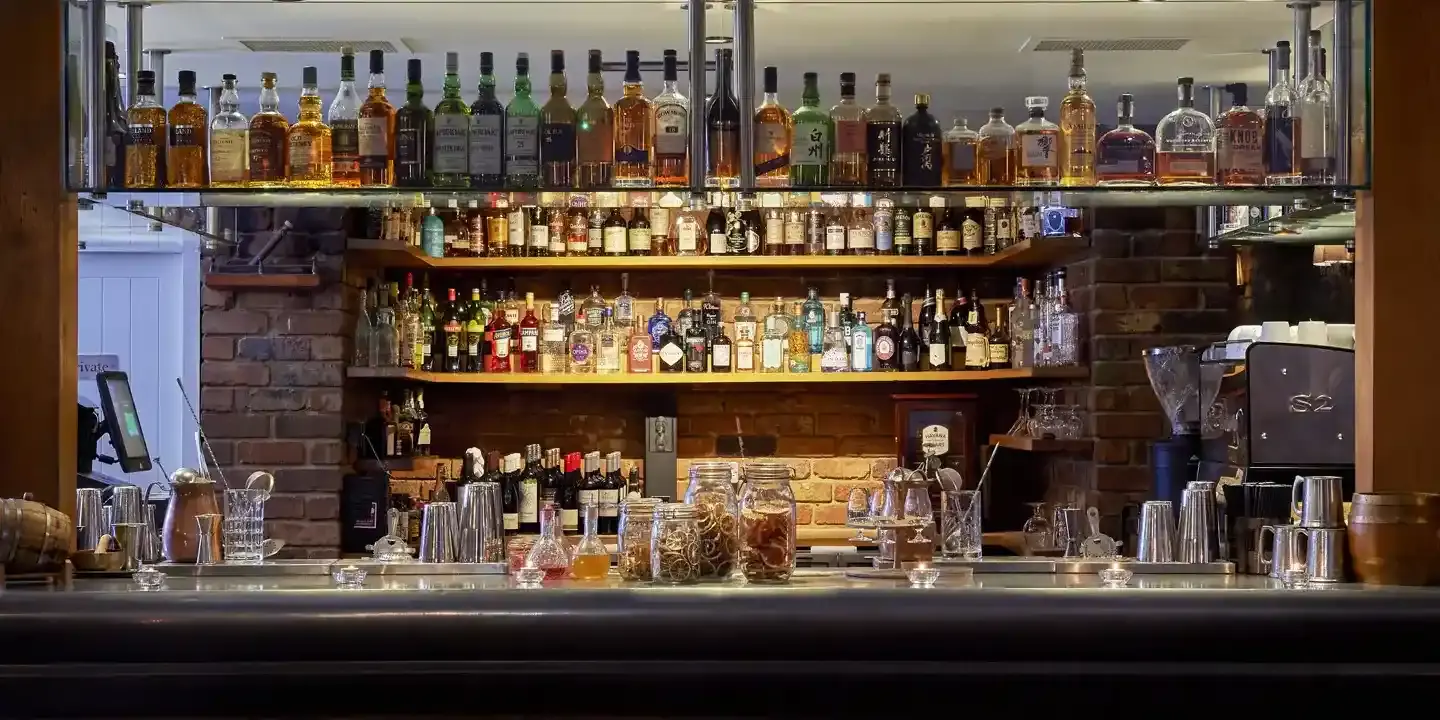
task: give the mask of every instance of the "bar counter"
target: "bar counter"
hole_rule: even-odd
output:
[[[1272,579],[1240,575],[1137,575],[1126,588],[1102,588],[1096,575],[980,574],[968,582],[943,579],[932,589],[911,588],[906,581],[848,579],[841,570],[801,570],[791,584],[777,587],[730,584],[665,587],[561,581],[539,589],[517,587],[507,576],[371,576],[360,589],[337,589],[326,576],[270,578],[170,577],[162,590],[142,590],[128,579],[76,581],[71,591],[9,590],[0,593],[0,694],[11,714],[193,716],[409,716],[434,714],[641,717],[849,716],[869,712],[921,712],[983,701],[987,709],[1070,707],[1082,700],[1124,707],[1146,699],[1199,707],[1274,701],[1291,710],[1296,692],[1381,692],[1426,687],[1440,670],[1440,589],[1339,586],[1285,589]],[[118,697],[145,698],[118,707]]]

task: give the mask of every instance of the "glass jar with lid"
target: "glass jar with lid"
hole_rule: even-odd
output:
[[[617,543],[618,564],[617,569],[621,579],[629,581],[648,581],[652,580],[651,557],[651,539],[655,510],[660,503],[655,498],[633,498],[620,504]]]
[[[791,487],[792,469],[787,465],[776,463],[753,463],[745,466],[745,487],[741,499],[741,534],[743,546],[740,563],[742,572],[747,581],[761,583],[776,583],[787,582],[793,574],[796,555],[796,501]]]
[[[726,579],[732,574],[739,551],[739,505],[733,482],[734,473],[733,464],[726,462],[702,462],[691,465],[690,480],[684,502],[694,507],[701,540],[699,578],[704,579]]]
[[[684,503],[663,503],[656,506],[653,523],[651,541],[651,559],[652,579],[657,582],[669,584],[683,584],[698,581],[699,574],[700,535],[695,507]]]

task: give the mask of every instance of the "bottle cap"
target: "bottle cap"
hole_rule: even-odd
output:
[[[1041,96],[1028,96],[1025,101],[1027,108],[1040,108],[1042,109],[1048,107],[1048,98]]]
[[[551,73],[563,73],[565,67],[564,60],[564,50],[551,50]]]
[[[518,54],[516,62],[516,71],[518,75],[527,75],[529,71],[529,62],[528,53],[522,52]]]
[[[774,93],[778,91],[778,68],[775,66],[766,66],[763,71],[764,92],[769,93]]]
[[[445,65],[447,74],[457,74],[459,71],[459,56],[458,52],[447,52],[445,55]]]
[[[482,52],[480,55],[480,71],[482,75],[489,75],[493,73],[494,61],[492,52]]]
[[[222,81],[233,82],[237,80],[237,76],[234,74],[227,73],[222,75]]]
[[[602,51],[597,49],[591,49],[588,55],[588,72],[591,74],[598,74],[602,72]]]
[[[181,70],[178,74],[179,95],[195,95],[196,73],[191,70]]]
[[[318,71],[316,67],[312,66],[307,66],[302,69],[302,84],[309,86],[318,85]]]
[[[923,93],[917,93],[914,97],[914,102],[916,106],[929,106],[931,98],[929,94]]]
[[[418,58],[412,58],[407,61],[407,78],[409,83],[421,83],[423,73],[421,60]]]
[[[380,74],[384,72],[384,51],[377,49],[369,52],[369,70],[371,74]]]
[[[891,77],[889,73],[879,73],[876,80],[877,84],[890,84],[891,80]]]

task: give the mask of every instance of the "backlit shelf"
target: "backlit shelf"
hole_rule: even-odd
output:
[[[787,373],[677,373],[557,374],[521,373],[439,373],[396,368],[351,367],[346,371],[349,378],[393,379],[421,383],[547,386],[596,385],[718,385],[843,383],[860,384],[883,383],[968,382],[1029,379],[1083,379],[1089,377],[1089,368],[1082,366],[971,371],[875,372],[852,372],[791,374]]]

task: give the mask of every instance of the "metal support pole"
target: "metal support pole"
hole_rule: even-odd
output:
[[[706,51],[705,0],[690,0],[688,7],[689,51],[688,69],[690,90],[690,104],[688,120],[690,167],[690,185],[693,200],[697,197],[702,197],[705,190],[705,177],[708,164],[706,152]]]
[[[137,94],[138,77],[139,71],[143,69],[143,58],[142,54],[144,50],[143,33],[143,19],[145,3],[126,3],[125,7],[126,11],[126,47],[127,93],[125,101],[127,108]]]
[[[107,103],[105,79],[107,75],[105,46],[107,29],[105,0],[91,0],[88,4],[89,19],[88,36],[85,43],[87,135],[86,144],[86,162],[88,186],[94,188],[102,188],[106,185],[105,170],[105,144],[107,137],[107,124],[106,111]]]
[[[1350,141],[1351,131],[1354,72],[1352,63],[1354,32],[1352,0],[1335,0],[1333,25],[1334,39],[1330,62],[1332,77],[1332,108],[1334,112],[1332,132],[1335,156],[1335,183],[1339,185],[1353,185],[1350,175],[1352,145]]]
[[[165,58],[171,51],[167,49],[154,49],[145,51],[148,61],[149,69],[155,73],[156,85],[156,100],[162,106],[166,105],[165,92],[166,77],[165,72]]]
[[[1278,65],[1278,53],[1272,48],[1261,51],[1267,56],[1268,79],[1266,89],[1274,87],[1277,83],[1279,74]],[[1260,93],[1262,99],[1265,93]]]
[[[1309,41],[1312,19],[1312,10],[1318,5],[1312,0],[1305,0],[1287,4],[1294,12],[1292,49],[1294,53],[1292,85],[1296,85],[1309,75],[1309,62],[1310,58]]]
[[[741,187],[747,189],[753,188],[755,184],[754,161],[755,67],[754,28],[755,0],[736,0],[734,4],[735,54],[738,101],[741,115],[740,120]]]

